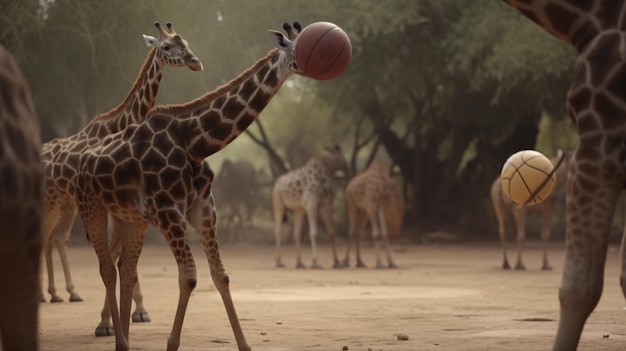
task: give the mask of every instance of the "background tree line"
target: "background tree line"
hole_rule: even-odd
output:
[[[217,170],[224,158],[246,158],[264,171],[268,185],[280,173],[303,164],[311,156],[322,153],[325,145],[340,144],[354,171],[360,171],[375,156],[388,161],[408,202],[407,224],[411,237],[427,231],[444,230],[468,237],[496,238],[495,221],[489,200],[489,188],[507,157],[520,149],[537,149],[552,157],[558,148],[572,149],[576,141],[575,130],[564,109],[565,96],[572,74],[574,51],[498,1],[432,0],[324,0],[314,1],[261,0],[183,1],[149,0],[17,0],[0,2],[0,42],[15,54],[30,83],[42,124],[44,140],[75,133],[96,114],[109,110],[124,100],[148,51],[141,34],[156,35],[153,21],[171,21],[175,29],[188,40],[193,51],[203,61],[205,70],[200,73],[166,67],[157,103],[183,103],[233,78],[272,48],[265,32],[269,29],[279,30],[283,22],[299,21],[304,25],[317,21],[335,22],[349,34],[353,48],[353,62],[340,78],[321,82],[299,77],[290,79],[248,133],[210,160]]]

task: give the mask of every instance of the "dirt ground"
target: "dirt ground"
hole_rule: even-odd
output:
[[[540,271],[541,255],[539,245],[530,243],[524,253],[527,271],[504,271],[500,269],[501,253],[497,245],[394,245],[395,259],[400,268],[396,270],[356,269],[332,270],[330,247],[322,246],[319,253],[324,270],[296,270],[294,247],[285,247],[283,258],[289,268],[275,269],[273,246],[231,245],[222,247],[222,256],[231,277],[231,290],[248,342],[254,350],[348,350],[379,351],[432,350],[546,350],[551,348],[558,320],[558,304],[557,291],[560,283],[564,253],[561,244],[554,244],[550,252],[553,271]],[[114,337],[97,338],[92,334],[98,322],[105,291],[98,272],[97,258],[89,246],[72,246],[70,251],[74,282],[85,302],[79,303],[42,304],[40,329],[42,350],[114,350]],[[138,265],[144,298],[152,323],[131,324],[130,342],[132,350],[164,350],[172,323],[178,296],[176,265],[166,245],[152,244],[146,246]],[[207,262],[199,248],[193,248],[199,273],[198,285],[191,299],[184,324],[180,350],[236,350],[236,344],[220,298],[211,281]],[[611,248],[608,258],[604,291],[601,301],[587,323],[579,350],[622,350],[626,348],[626,304],[619,287],[619,254],[617,248]],[[374,263],[373,248],[365,246],[363,259],[372,267]],[[56,260],[57,288],[63,291],[64,285],[60,264]],[[408,335],[409,340],[397,340],[400,333]],[[306,248],[304,258],[309,262],[310,250]]]

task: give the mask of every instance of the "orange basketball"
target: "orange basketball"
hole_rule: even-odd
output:
[[[315,22],[304,28],[295,41],[295,53],[296,61],[301,71],[307,76],[319,80],[327,80],[332,79],[340,75],[349,64],[351,57],[351,43],[349,38],[345,32],[335,24],[328,22]]]

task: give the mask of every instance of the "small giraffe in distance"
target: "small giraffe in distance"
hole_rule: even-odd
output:
[[[545,201],[534,207],[519,206],[513,203],[503,192],[499,175],[493,182],[490,193],[492,203],[498,222],[498,230],[503,253],[503,263],[502,268],[506,270],[511,269],[506,252],[506,226],[508,213],[511,213],[514,219],[516,231],[517,243],[517,261],[515,267],[516,270],[525,270],[526,268],[522,261],[522,253],[526,235],[525,228],[525,224],[526,216],[528,211],[536,211],[541,212],[542,216],[541,235],[543,250],[543,263],[541,269],[546,270],[552,269],[549,263],[548,256],[548,244],[550,237],[552,220],[559,190],[566,184],[572,152],[567,152],[559,151],[559,155],[550,159],[556,168],[555,172],[556,182],[553,192]],[[558,161],[562,158],[561,162]]]
[[[348,268],[351,246],[354,242],[356,253],[356,267],[365,268],[366,266],[361,259],[359,241],[367,223],[369,221],[375,245],[376,257],[376,268],[380,269],[387,268],[399,268],[393,261],[389,245],[388,238],[397,235],[403,221],[405,206],[401,196],[396,189],[393,181],[383,163],[374,160],[367,169],[350,180],[346,188],[346,203],[349,223],[348,242],[346,253],[343,265]],[[381,262],[381,249],[386,251],[388,265],[386,266]]]
[[[577,128],[579,141],[572,157],[567,183],[566,252],[561,285],[559,292],[560,310],[558,329],[553,347],[554,350],[576,350],[587,319],[596,306],[601,296],[604,283],[604,271],[612,223],[618,201],[626,181],[626,32],[626,2],[611,0],[504,0],[510,5],[551,34],[574,47],[577,52],[573,80],[567,95],[567,106],[569,113]],[[626,250],[621,248],[622,267],[620,281],[624,296],[626,296]]]
[[[342,264],[338,259],[335,243],[335,233],[332,219],[334,192],[332,181],[337,171],[343,171],[349,180],[351,172],[339,146],[335,146],[331,151],[330,155],[323,157],[313,157],[303,166],[280,176],[276,181],[273,188],[272,198],[274,214],[276,247],[277,251],[276,267],[280,268],[284,267],[281,256],[282,223],[286,209],[293,211],[294,215],[293,231],[297,255],[297,268],[307,268],[302,262],[300,250],[300,242],[302,223],[306,213],[309,228],[309,234],[312,252],[312,268],[318,269],[322,268],[318,261],[316,239],[318,232],[317,220],[320,214],[325,226],[326,232],[333,251],[334,268],[341,268]]]
[[[77,133],[69,137],[54,139],[44,144],[42,155],[44,163],[46,188],[44,222],[44,241],[45,255],[48,271],[48,291],[52,297],[50,302],[62,302],[62,298],[56,294],[52,263],[52,242],[53,238],[59,252],[66,280],[67,289],[70,294],[70,302],[83,301],[75,291],[70,272],[66,249],[71,229],[75,219],[77,210],[74,198],[73,178],[77,170],[80,153],[89,147],[98,143],[106,136],[124,129],[130,124],[142,121],[150,109],[154,106],[165,66],[186,67],[194,71],[201,71],[203,67],[200,61],[189,48],[187,41],[173,29],[172,23],[167,22],[165,27],[155,21],[155,26],[160,34],[160,38],[144,35],[145,42],[151,48],[131,89],[122,103],[108,112],[95,116],[90,123]],[[133,316],[133,322],[149,322],[150,318],[144,306],[139,284],[136,284],[134,298],[137,306]],[[100,322],[95,331],[96,336],[112,336],[112,332],[109,310],[105,300]],[[114,257],[119,257],[121,248],[116,227],[113,227],[112,245]],[[42,291],[40,299],[45,302]]]
[[[39,277],[42,235],[41,237],[43,205],[43,170],[41,162],[41,144],[39,122],[28,85],[12,55],[0,44],[0,116],[0,263],[3,268],[0,272],[0,329],[0,349],[7,351],[39,351],[38,309]]]
[[[161,230],[171,249],[179,268],[179,294],[178,307],[167,345],[168,351],[179,349],[182,326],[189,298],[197,283],[196,268],[186,234],[187,222],[191,225],[199,237],[209,265],[213,282],[222,298],[239,350],[250,350],[241,327],[230,292],[230,281],[220,256],[216,230],[216,210],[211,190],[214,174],[205,159],[224,148],[245,130],[255,120],[288,78],[294,74],[303,75],[294,59],[294,42],[302,27],[296,22],[293,27],[287,24],[283,26],[287,36],[277,31],[267,31],[276,48],[231,81],[186,104],[154,107],[143,121],[104,139],[102,143],[82,153],[75,183],[78,209],[100,263],[100,270],[111,311],[116,340],[116,351],[128,350],[131,294],[137,278],[137,262],[142,250],[148,224],[152,224]],[[121,255],[118,262],[120,281],[119,311],[116,296],[116,268],[107,241],[107,214],[112,215],[114,224],[118,228],[122,243]]]

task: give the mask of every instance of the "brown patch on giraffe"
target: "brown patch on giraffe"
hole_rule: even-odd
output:
[[[222,109],[222,114],[226,120],[233,120],[237,118],[245,106],[239,102],[237,96],[232,96],[227,100]]]
[[[239,90],[238,94],[244,101],[248,101],[257,88],[257,86],[254,82],[254,78],[249,78],[244,82]]]
[[[272,95],[266,93],[259,89],[253,97],[249,102],[249,107],[256,111],[261,111],[267,104],[270,99],[271,99]]]
[[[244,112],[244,113],[237,122],[236,126],[238,130],[244,130],[248,127],[254,122],[255,118],[254,116],[246,112]]]

